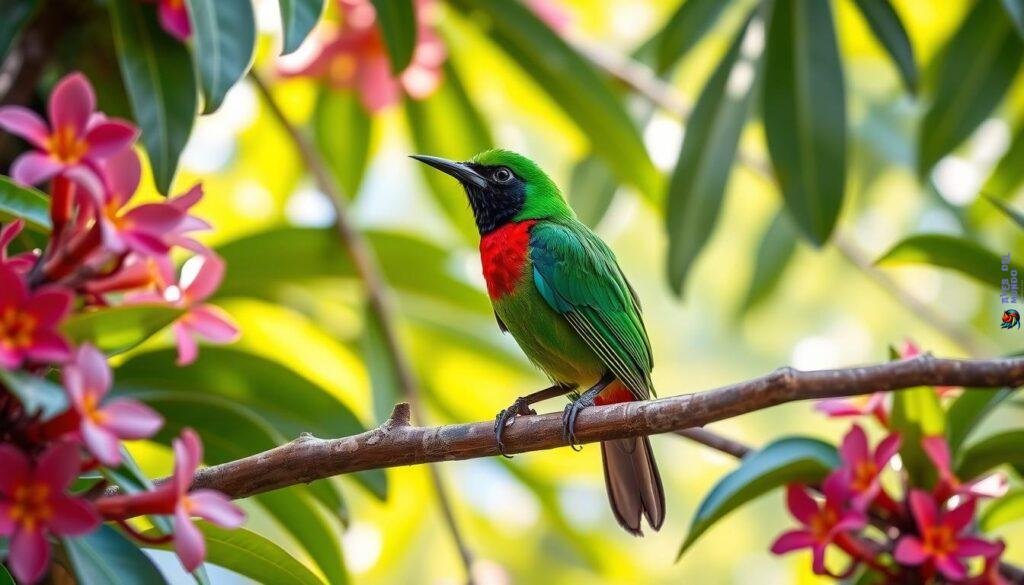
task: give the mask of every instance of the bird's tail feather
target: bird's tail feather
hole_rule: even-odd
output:
[[[641,515],[646,518],[648,523],[655,532],[661,527],[665,516],[665,496],[659,472],[647,437],[635,437],[626,439],[602,442],[601,449],[607,491],[612,509],[617,520],[624,529],[636,536],[642,536],[641,525]]]

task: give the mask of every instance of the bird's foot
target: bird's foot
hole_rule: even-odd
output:
[[[577,445],[574,429],[577,417],[581,411],[588,407],[594,406],[595,402],[593,397],[590,392],[586,392],[578,398],[567,404],[563,412],[562,420],[563,428],[563,437],[574,451],[580,451],[583,449]]]
[[[511,425],[517,416],[536,415],[536,411],[530,407],[530,403],[527,397],[518,397],[509,407],[502,410],[496,415],[494,429],[499,452],[503,457],[510,458],[512,457],[505,452],[505,446],[502,439],[506,426]]]

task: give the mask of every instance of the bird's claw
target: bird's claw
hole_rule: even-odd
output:
[[[586,397],[581,397],[565,406],[562,417],[563,431],[563,438],[574,451],[581,451],[583,447],[577,446],[574,428],[578,416],[581,411],[586,408],[594,405],[593,400]]]
[[[509,407],[502,410],[496,415],[494,429],[499,452],[503,456],[510,459],[513,457],[505,452],[505,446],[502,439],[506,426],[511,425],[517,416],[536,415],[536,411],[531,408],[523,396],[517,399]]]

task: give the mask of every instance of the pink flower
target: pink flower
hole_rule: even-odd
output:
[[[98,527],[100,520],[94,509],[85,501],[65,493],[79,472],[80,464],[77,447],[60,441],[50,446],[33,466],[27,455],[9,445],[0,445],[0,519],[0,536],[11,536],[9,557],[6,563],[19,582],[32,583],[41,579],[49,563],[50,549],[48,535],[65,536],[80,536],[91,532]]]
[[[26,360],[41,362],[61,362],[67,359],[70,353],[70,347],[56,329],[70,311],[72,299],[71,293],[51,287],[30,293],[21,275],[8,265],[0,264],[0,368],[9,369],[19,368]]]
[[[309,41],[310,47],[299,51],[297,58],[282,60],[280,72],[287,76],[305,76],[325,79],[333,88],[344,89],[355,88],[359,91],[363,105],[374,113],[398,102],[404,92],[414,99],[424,99],[433,93],[442,81],[441,67],[446,58],[446,49],[430,23],[435,5],[432,0],[416,0],[416,12],[418,25],[416,46],[409,66],[397,76],[393,74],[387,50],[376,22],[376,12],[370,0],[339,0],[342,23],[338,31],[314,34]]]
[[[119,440],[135,440],[151,437],[163,424],[163,418],[150,408],[134,400],[124,398],[102,401],[111,388],[111,372],[103,354],[93,346],[86,344],[78,348],[71,363],[63,368],[64,384],[71,400],[73,410],[79,419],[78,429],[87,448],[105,466],[117,466],[122,461]]]
[[[844,438],[840,450],[843,466],[838,472],[842,474],[853,497],[852,502],[853,506],[861,510],[866,509],[882,490],[880,483],[880,473],[900,448],[900,438],[898,434],[891,434],[879,443],[873,454],[870,450],[865,432],[859,425],[854,425]]]
[[[5,264],[17,272],[24,273],[31,269],[36,259],[36,255],[30,252],[13,256],[8,255],[7,248],[12,241],[20,234],[24,226],[24,220],[18,219],[5,226],[0,226],[0,264]]]
[[[191,26],[187,9],[184,0],[157,0],[158,4],[158,18],[162,28],[170,35],[179,41],[183,42],[189,39],[191,35]]]
[[[935,488],[935,496],[943,501],[952,495],[957,494],[972,498],[999,498],[1006,494],[1009,488],[1007,476],[1003,473],[998,472],[964,483],[953,472],[951,466],[951,457],[948,444],[945,437],[941,435],[926,437],[921,440],[922,448],[935,466],[939,474],[939,482]]]
[[[825,549],[848,533],[859,530],[866,525],[866,518],[861,511],[850,509],[844,511],[843,507],[847,494],[839,478],[834,475],[826,479],[823,486],[825,500],[820,506],[810,495],[805,487],[798,485],[787,486],[787,505],[791,514],[804,525],[804,528],[785,532],[772,544],[771,551],[775,554],[782,554],[804,548],[812,548],[814,573],[824,575],[834,575],[825,566]]]
[[[838,417],[872,415],[884,426],[888,426],[888,415],[886,403],[886,394],[881,391],[867,395],[863,395],[844,398],[832,398],[820,400],[815,404],[814,408],[830,417]]]
[[[967,566],[959,559],[983,556],[988,557],[997,556],[1001,551],[1000,545],[976,537],[960,535],[972,520],[975,510],[975,500],[969,499],[958,507],[946,512],[940,512],[937,502],[928,493],[914,489],[909,496],[910,507],[920,536],[906,535],[898,541],[894,554],[896,560],[905,565],[917,566],[927,563],[933,566],[949,580],[960,581],[967,578]]]
[[[33,111],[20,106],[8,106],[0,108],[0,127],[27,140],[36,150],[21,155],[13,162],[10,173],[16,182],[28,185],[39,184],[69,169],[84,166],[95,169],[97,164],[131,145],[138,135],[137,129],[128,122],[120,120],[109,120],[95,112],[95,95],[87,79],[80,73],[72,73],[62,79],[53,90],[49,102],[49,125]]]
[[[186,313],[175,322],[172,328],[178,347],[178,365],[187,365],[193,363],[198,355],[198,347],[195,337],[198,336],[215,343],[231,343],[239,337],[239,329],[228,314],[218,307],[203,302],[217,290],[224,276],[225,264],[221,258],[212,252],[207,251],[195,257],[202,262],[191,282],[182,281],[179,285],[180,299],[176,304],[187,309]]]

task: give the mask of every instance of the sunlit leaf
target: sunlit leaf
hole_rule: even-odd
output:
[[[74,314],[66,320],[62,326],[62,331],[68,338],[76,343],[90,342],[108,355],[118,354],[135,347],[167,327],[183,314],[182,309],[161,305],[125,305]]]
[[[410,64],[417,41],[417,26],[413,0],[372,0],[373,4],[376,9],[377,22],[390,57],[391,67],[392,72],[396,74],[402,72]]]
[[[1013,24],[1019,36],[1024,37],[1024,2],[1021,0],[1000,0],[1003,7],[1007,15]]]
[[[1024,180],[1024,123],[1020,123],[1015,129],[1011,143],[980,191],[993,199],[1002,200],[1009,199]]]
[[[373,409],[376,422],[381,423],[387,420],[395,405],[401,400],[402,392],[400,375],[396,370],[392,355],[384,338],[381,324],[376,314],[371,311],[366,311],[364,317],[364,327],[360,343],[364,360],[371,380],[371,386],[373,394]]]
[[[899,17],[889,0],[856,0],[857,6],[867,22],[873,33],[889,54],[899,71],[904,84],[910,93],[915,93],[918,85],[918,73],[909,37]]]
[[[326,5],[326,0],[279,0],[279,4],[282,24],[283,39],[282,54],[288,54],[294,52],[302,43],[312,30],[320,18]]]
[[[1004,214],[1020,227],[1024,229],[1024,212],[1021,211],[998,199],[993,198],[989,198],[992,204],[999,208]]]
[[[27,227],[41,233],[49,233],[51,225],[49,214],[49,202],[48,197],[38,190],[18,184],[8,177],[0,175],[0,221],[6,222],[19,218],[23,219]]]
[[[49,419],[64,411],[68,408],[67,396],[63,388],[48,379],[36,376],[20,371],[10,371],[0,368],[0,382],[17,397],[26,413],[37,413],[45,420]]]
[[[963,447],[956,459],[955,471],[958,477],[966,481],[976,478],[993,469],[1002,465],[1024,466],[1024,451],[1021,447],[1024,443],[1024,429],[1016,429],[997,433]]]
[[[694,261],[711,236],[721,208],[737,147],[760,77],[760,51],[743,46],[750,28],[763,28],[763,21],[752,14],[747,25],[741,28],[729,49],[704,87],[687,126],[681,152],[668,189],[666,216],[666,226],[669,242],[668,266],[669,282],[676,294],[682,295],[687,275]]]
[[[946,416],[934,387],[916,387],[893,393],[893,404],[890,416],[890,428],[902,436],[900,454],[903,465],[915,486],[930,486],[936,477],[934,466],[925,453],[921,444],[922,439],[929,436],[942,435],[945,431]]]
[[[130,0],[110,0],[109,4],[121,73],[131,104],[134,117],[142,132],[141,139],[149,158],[157,188],[162,194],[167,195],[174,177],[180,156],[193,127],[198,105],[198,95],[191,57],[185,46],[163,31],[156,19],[156,5]]]
[[[787,266],[795,253],[798,234],[791,224],[791,220],[784,210],[780,210],[773,219],[758,245],[753,275],[741,308],[741,312],[749,311],[767,299],[776,289]]]
[[[846,179],[846,117],[844,77],[837,49],[831,3],[818,0],[776,0],[773,5],[765,57],[765,85],[763,95],[763,114],[769,154],[789,213],[805,237],[815,245],[823,245],[832,233],[842,206]]]
[[[918,172],[921,177],[925,176],[937,162],[970,135],[978,125],[988,117],[1007,91],[1019,68],[1022,51],[1022,42],[1002,8],[995,1],[981,1],[975,3],[970,12],[939,54],[933,100],[920,125]]]
[[[1015,390],[1010,388],[996,389],[984,389],[975,388],[966,390],[950,404],[946,416],[946,429],[950,450],[955,454],[963,443],[984,419],[1001,403],[1015,394]]]
[[[353,198],[358,194],[369,158],[373,120],[360,101],[356,92],[352,90],[336,90],[323,88],[319,93],[312,121],[312,125],[317,147],[342,189],[345,196]]]
[[[614,177],[606,164],[600,159],[593,155],[588,155],[575,166],[572,173],[568,194],[568,200],[581,221],[592,228],[596,228],[612,203],[617,189]]]
[[[0,5],[0,13],[3,17],[0,21],[0,56],[5,56],[11,48],[29,19],[35,12],[38,5],[38,0],[4,0]],[[0,584],[4,581],[0,576]]]
[[[62,539],[62,544],[72,571],[80,585],[152,585],[166,582],[152,560],[134,543],[109,526],[103,525],[96,532],[78,537]]]
[[[921,234],[911,236],[898,243],[875,262],[881,266],[895,266],[909,264],[925,264],[954,270],[975,279],[985,285],[998,289],[1003,276],[1002,265],[1002,258],[997,254],[968,239],[942,234]],[[1024,274],[1024,270],[1014,264],[1010,265]]]
[[[684,0],[669,18],[659,34],[659,44],[657,48],[657,69],[662,72],[667,72],[692,48],[697,44],[716,23],[722,12],[730,3],[719,0]]]
[[[256,26],[252,0],[186,0],[193,32],[192,36],[195,55],[195,63],[198,70],[204,102],[204,113],[210,113],[218,109],[228,91],[245,73],[252,62],[256,38]]]
[[[722,478],[704,498],[694,515],[686,538],[679,552],[680,558],[704,532],[732,511],[746,503],[774,489],[793,483],[815,483],[824,478],[830,470],[839,465],[839,457],[835,447],[817,439],[798,437],[787,437],[776,441],[744,458],[739,467]]]
[[[1018,489],[1009,492],[1004,496],[993,501],[986,506],[979,517],[979,526],[981,530],[987,533],[1005,525],[1024,519],[1024,489]]]

